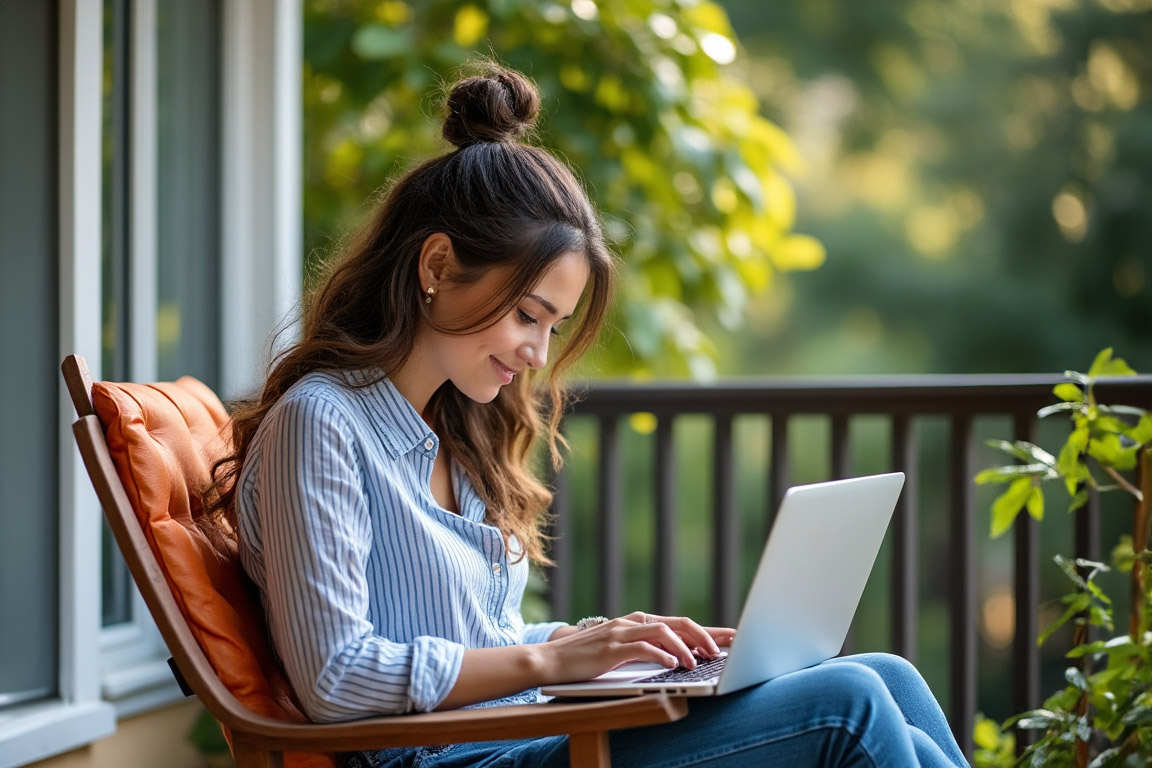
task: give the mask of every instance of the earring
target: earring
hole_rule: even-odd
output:
[[[425,290],[426,295],[425,298],[425,303],[432,303],[432,298],[435,294],[436,290],[433,286],[428,286]]]

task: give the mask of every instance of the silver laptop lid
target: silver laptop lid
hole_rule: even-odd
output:
[[[744,606],[729,657],[718,684],[717,694],[730,692],[831,658],[840,651],[882,542],[905,478],[900,472],[789,488],[783,499]]]

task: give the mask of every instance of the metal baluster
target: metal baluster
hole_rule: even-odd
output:
[[[737,618],[736,585],[739,562],[738,538],[738,524],[735,506],[735,475],[733,457],[732,417],[726,415],[715,418],[713,481],[714,545],[714,598],[719,626],[733,626]]]
[[[831,478],[835,480],[849,477],[850,467],[849,422],[847,415],[836,414],[831,417]]]
[[[781,414],[771,415],[770,445],[769,494],[770,504],[768,514],[770,523],[778,509],[790,481],[790,465],[788,453],[788,416]]]
[[[950,463],[952,578],[952,632],[951,705],[950,720],[955,737],[970,761],[973,750],[972,739],[976,698],[976,611],[975,566],[975,519],[971,489],[972,467],[971,442],[973,433],[972,416],[965,414],[952,417]]]
[[[676,503],[675,460],[673,417],[667,415],[658,421],[655,437],[655,478],[656,528],[655,609],[658,614],[674,615],[676,607]]]
[[[615,416],[600,417],[599,452],[599,497],[601,573],[599,603],[604,615],[611,617],[619,615],[621,602],[622,572],[621,546],[622,542],[621,521],[618,420]]]
[[[571,548],[570,535],[571,529],[568,472],[563,468],[554,478],[553,514],[549,533],[552,538],[550,545],[550,556],[555,564],[549,569],[548,590],[553,619],[569,621],[572,617],[571,594]]]
[[[836,480],[845,478],[849,476],[849,421],[847,416],[842,414],[834,414],[831,418],[830,430],[831,434],[831,450],[830,459],[831,479]],[[840,656],[852,654],[854,636],[855,618],[846,635],[840,651]]]
[[[1039,549],[1038,522],[1026,513],[1018,515],[1013,527],[1015,551],[1014,566],[1015,631],[1013,641],[1013,711],[1018,713],[1037,708],[1040,703],[1040,654],[1036,644],[1039,597]],[[1020,413],[1014,418],[1014,440],[1035,442],[1036,422],[1032,413]],[[1017,751],[1019,755],[1036,740],[1036,731],[1028,729],[1017,729]]]
[[[895,415],[892,420],[891,464],[894,471],[905,472],[905,484],[894,512],[892,523],[893,548],[892,555],[890,630],[890,644],[894,653],[915,662],[917,647],[918,601],[917,517],[918,513],[918,453],[911,420],[907,415]]]

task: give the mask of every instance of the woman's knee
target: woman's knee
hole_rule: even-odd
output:
[[[812,682],[814,692],[830,703],[838,702],[848,707],[867,701],[886,703],[892,700],[883,678],[877,671],[866,665],[845,660],[835,664],[827,664],[813,669],[819,671],[816,678]]]
[[[839,661],[863,666],[876,672],[885,682],[890,689],[894,685],[902,687],[907,684],[922,682],[923,678],[915,666],[903,657],[894,654],[884,653],[866,653],[845,657]]]

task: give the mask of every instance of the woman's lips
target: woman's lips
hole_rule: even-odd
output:
[[[504,384],[510,384],[514,378],[515,372],[503,364],[493,356],[491,358],[493,365],[502,379]]]

